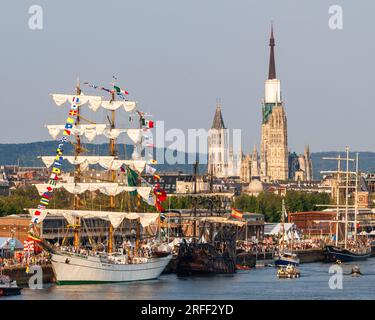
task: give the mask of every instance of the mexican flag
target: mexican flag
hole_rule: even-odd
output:
[[[115,91],[118,93],[120,93],[128,95],[129,93],[125,90],[124,90],[119,87],[115,85],[113,86]]]
[[[154,128],[154,122],[150,120],[148,120],[142,119],[142,125],[148,128]]]
[[[137,172],[133,170],[128,167],[126,167],[127,175],[127,179],[129,187],[130,186],[137,186],[138,184],[138,176]],[[134,191],[129,192],[130,195],[137,195],[137,191],[136,190]]]

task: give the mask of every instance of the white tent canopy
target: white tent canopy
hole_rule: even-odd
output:
[[[0,237],[0,250],[8,250],[12,249],[10,248],[11,240],[13,238],[7,237]],[[15,243],[14,249],[17,250],[21,250],[23,249],[23,245],[18,239],[14,239]]]
[[[281,236],[283,231],[282,223],[266,223],[264,227],[264,235],[269,236]],[[300,239],[300,236],[297,231],[296,225],[292,223],[284,223],[284,231],[285,235],[284,240],[289,240],[293,239],[298,240]]]

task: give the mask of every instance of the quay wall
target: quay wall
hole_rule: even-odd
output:
[[[323,262],[321,261],[324,261],[324,256],[323,249],[319,248],[317,249],[312,249],[298,250],[294,251],[298,256],[300,260],[300,263]]]
[[[30,278],[33,274],[27,274],[26,271],[26,266],[12,266],[3,269],[3,273],[4,275],[8,275],[11,279],[16,281],[19,286],[27,286]],[[51,264],[46,264],[41,266],[43,271],[43,284],[51,283],[55,283],[55,279],[53,271],[52,266]]]

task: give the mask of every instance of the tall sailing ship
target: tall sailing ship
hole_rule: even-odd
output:
[[[37,209],[28,209],[33,218],[31,236],[37,240],[43,248],[50,252],[53,270],[58,284],[138,281],[158,278],[172,257],[168,246],[156,235],[146,243],[141,240],[140,230],[155,225],[160,234],[160,216],[158,212],[141,212],[140,202],[144,201],[151,205],[160,204],[154,187],[141,178],[141,173],[145,170],[154,174],[155,169],[149,166],[150,162],[142,158],[142,146],[144,132],[148,132],[150,120],[145,120],[145,114],[138,110],[137,101],[130,101],[123,95],[128,93],[114,84],[112,89],[89,85],[93,88],[108,91],[111,99],[107,101],[100,96],[83,95],[78,81],[75,95],[52,94],[53,101],[59,106],[74,105],[68,114],[76,119],[67,121],[67,125],[46,125],[54,140],[68,129],[75,138],[73,156],[62,155],[62,144],[58,146],[57,156],[42,156],[41,159],[48,168],[52,167],[51,179],[45,184],[37,184],[36,187],[42,199]],[[36,236],[36,227],[42,223],[47,214],[63,216],[73,230],[74,237],[73,243],[54,246]],[[72,195],[72,207],[64,209],[49,209],[46,205],[54,189],[64,189]],[[99,245],[90,234],[86,221],[99,218],[107,227],[107,237],[105,248],[99,249]],[[136,237],[134,244],[124,241],[119,245],[114,240],[114,232],[125,220],[136,224]],[[82,140],[86,139],[90,142],[102,135],[109,139],[109,154],[105,156],[84,154],[87,150]],[[121,159],[116,149],[116,139],[123,134],[127,134],[134,146],[134,151],[130,160]],[[132,128],[116,128],[116,111],[123,108],[127,114],[123,119],[128,119],[128,116],[139,117],[139,127]],[[96,111],[101,107],[107,114],[108,124],[98,124],[82,116],[82,110],[85,106],[88,111]],[[87,196],[98,197],[100,192],[105,197],[106,205],[99,210],[82,208],[82,199]],[[68,177],[65,182],[60,171],[57,167],[61,166],[62,160],[68,162],[75,167],[73,177]],[[87,175],[89,165],[102,166],[106,171],[104,175]],[[125,193],[128,210],[124,211],[124,206],[117,207],[115,197]],[[80,235],[85,228],[89,242],[83,245]]]
[[[281,231],[281,237],[279,240],[279,248],[278,252],[275,256],[274,258],[274,262],[275,266],[286,266],[290,265],[295,266],[299,265],[300,260],[297,255],[293,252],[293,244],[291,241],[290,245],[290,249],[288,249],[285,245],[285,237],[286,239],[285,230],[285,218],[287,214],[285,206],[284,199],[282,201],[281,224],[282,233]]]
[[[335,233],[334,244],[328,242],[324,248],[325,260],[328,262],[346,262],[366,260],[371,254],[371,249],[366,240],[362,241],[357,234],[357,228],[358,222],[357,218],[358,210],[358,181],[359,177],[358,162],[358,152],[355,160],[349,157],[349,148],[346,146],[346,158],[340,156],[333,158],[324,157],[325,160],[336,160],[338,164],[336,171],[322,171],[322,173],[333,175],[334,181],[336,204],[327,206],[336,208],[336,219],[330,222],[335,224]],[[353,189],[352,181],[354,181],[354,204],[349,204],[349,189]],[[354,209],[354,220],[350,220],[349,212],[349,208]],[[350,163],[355,163],[355,171],[350,171]],[[344,172],[342,169],[341,162],[346,161],[346,167]],[[343,205],[340,201],[344,196],[345,201]],[[343,235],[341,234],[342,229],[344,229]],[[341,190],[345,191],[343,196]]]

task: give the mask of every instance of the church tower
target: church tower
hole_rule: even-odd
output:
[[[259,169],[258,152],[256,146],[254,145],[253,151],[251,159],[251,177],[256,177],[259,179],[260,174]]]
[[[221,110],[221,105],[217,103],[216,109],[212,126],[208,134],[208,174],[218,177],[226,177],[228,174],[228,160],[229,155],[228,142],[228,135],[227,130],[225,127]]]
[[[313,173],[311,156],[310,152],[309,145],[306,145],[305,148],[304,152],[305,164],[305,169],[306,181],[312,181],[313,179]]]
[[[275,43],[273,32],[273,26],[271,26],[271,33],[269,45],[270,49],[269,71],[268,78],[265,82],[265,95],[262,101],[262,131],[261,136],[260,173],[262,181],[288,180],[288,152],[287,129],[287,121],[282,99],[281,100],[280,80],[276,78],[276,69],[274,49]]]

